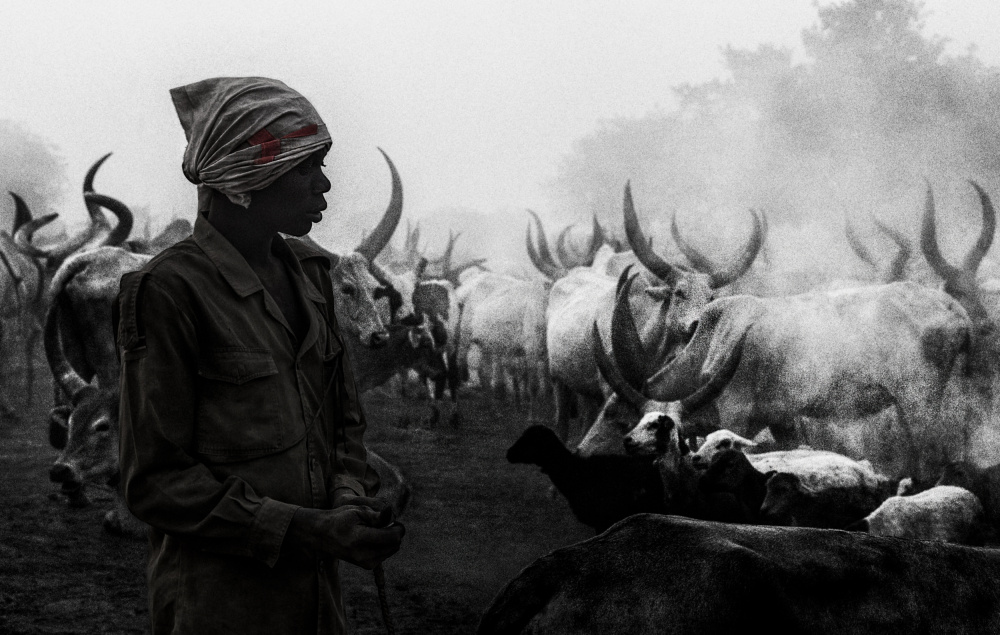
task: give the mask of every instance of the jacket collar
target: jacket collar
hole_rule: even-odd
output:
[[[194,225],[193,238],[196,243],[210,259],[227,282],[240,297],[245,297],[263,289],[262,283],[240,252],[209,222],[205,213],[199,212]],[[301,282],[301,288],[307,299],[325,303],[325,299],[305,275],[299,261],[307,257],[304,253],[300,255],[293,251],[282,238],[272,244],[273,253],[288,264]]]

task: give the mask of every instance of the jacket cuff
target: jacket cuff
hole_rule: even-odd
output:
[[[265,563],[269,567],[273,567],[276,563],[280,554],[283,540],[295,512],[301,506],[285,503],[264,497],[260,508],[256,514],[250,529],[250,550],[253,557]]]
[[[341,488],[345,488],[349,489],[355,493],[355,495],[363,497],[366,496],[365,490],[361,483],[350,477],[340,474],[334,475],[333,484],[333,490]]]

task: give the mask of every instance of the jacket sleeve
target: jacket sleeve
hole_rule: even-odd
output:
[[[178,305],[179,300],[148,271],[124,275],[118,299],[118,345],[122,360],[120,388],[120,459],[123,493],[128,507],[136,517],[166,534],[187,538],[209,551],[252,557],[274,567],[286,532],[297,506],[260,496],[242,479],[232,476],[221,481],[193,455],[197,391],[198,340],[193,315]]]

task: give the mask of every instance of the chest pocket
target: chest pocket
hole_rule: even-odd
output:
[[[234,348],[210,348],[199,361],[198,372],[200,378],[195,445],[198,452],[220,462],[244,460],[266,455],[284,449],[291,440],[283,429],[281,413],[282,393],[278,369],[270,352],[266,349]]]

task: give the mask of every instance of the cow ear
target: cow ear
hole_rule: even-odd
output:
[[[778,472],[775,470],[771,470],[767,472],[766,471],[765,476],[767,480],[770,480],[772,476],[776,475]]]

